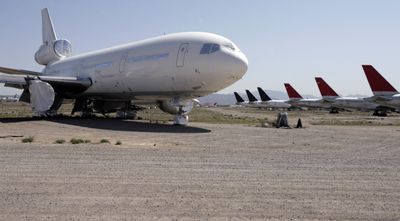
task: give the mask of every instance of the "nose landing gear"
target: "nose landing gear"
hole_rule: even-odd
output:
[[[176,114],[174,117],[173,122],[174,120],[173,124],[176,125],[184,126],[188,125],[189,121],[189,116],[184,113],[179,113],[181,114]]]

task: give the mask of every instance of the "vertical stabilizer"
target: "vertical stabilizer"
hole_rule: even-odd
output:
[[[51,44],[57,39],[49,13],[47,8],[43,8],[41,12],[42,16],[42,40],[44,45],[48,45]]]
[[[375,96],[384,96],[398,94],[398,92],[381,74],[371,65],[362,65],[364,71],[372,91]]]
[[[248,98],[250,102],[257,102],[258,101],[256,97],[248,90],[246,90],[246,93]]]
[[[289,99],[301,99],[303,98],[289,83],[285,83],[284,85],[288,95]]]
[[[262,101],[268,101],[272,100],[267,94],[261,87],[257,87],[260,97]]]
[[[319,77],[315,77],[316,82],[321,94],[321,96],[325,99],[333,98],[337,98],[340,96],[330,87],[331,86],[322,79],[324,78]]]
[[[243,103],[244,101],[242,97],[236,92],[234,92],[234,93],[237,103]]]

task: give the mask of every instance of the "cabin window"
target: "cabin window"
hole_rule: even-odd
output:
[[[220,48],[221,47],[217,44],[215,44],[207,43],[203,45],[201,49],[200,54],[210,54],[215,52],[219,50]]]

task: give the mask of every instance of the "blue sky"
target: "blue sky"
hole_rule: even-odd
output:
[[[400,89],[400,12],[400,1],[392,0],[339,0],[331,1],[309,0],[277,0],[273,1],[263,0],[241,1],[237,0],[201,1],[168,0],[126,1],[86,1],[71,0],[67,1],[45,0],[30,1],[15,0],[0,2],[0,66],[12,67],[33,70],[41,70],[41,66],[35,63],[32,56],[41,43],[41,22],[40,11],[44,6],[49,8],[58,37],[72,41],[74,54],[90,51],[168,33],[191,31],[202,31],[215,33],[227,37],[236,43],[247,56],[249,60],[249,70],[242,80],[222,91],[224,93],[249,89],[254,90],[258,86],[268,89],[284,91],[283,82],[289,82],[302,94],[319,95],[314,79],[316,75],[324,77],[339,94],[346,95],[356,94],[371,95],[370,90],[360,64],[372,64],[392,83],[394,87]],[[0,93],[14,93],[8,89],[0,88]]]

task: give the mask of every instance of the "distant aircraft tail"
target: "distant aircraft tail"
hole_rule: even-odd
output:
[[[285,83],[284,85],[286,89],[289,99],[301,99],[303,98],[289,83]]]
[[[267,101],[272,100],[261,87],[257,87],[260,97],[262,101]]]
[[[320,91],[322,97],[325,98],[338,98],[339,96],[323,79],[324,78],[319,77],[315,77],[316,82]]]
[[[246,90],[246,93],[248,98],[250,102],[254,102],[258,101],[256,97],[248,90]]]
[[[362,65],[364,71],[372,91],[375,96],[390,95],[398,94],[398,92],[381,74],[371,65]]]
[[[241,103],[245,102],[241,96],[236,92],[234,92],[234,93],[237,103]]]

